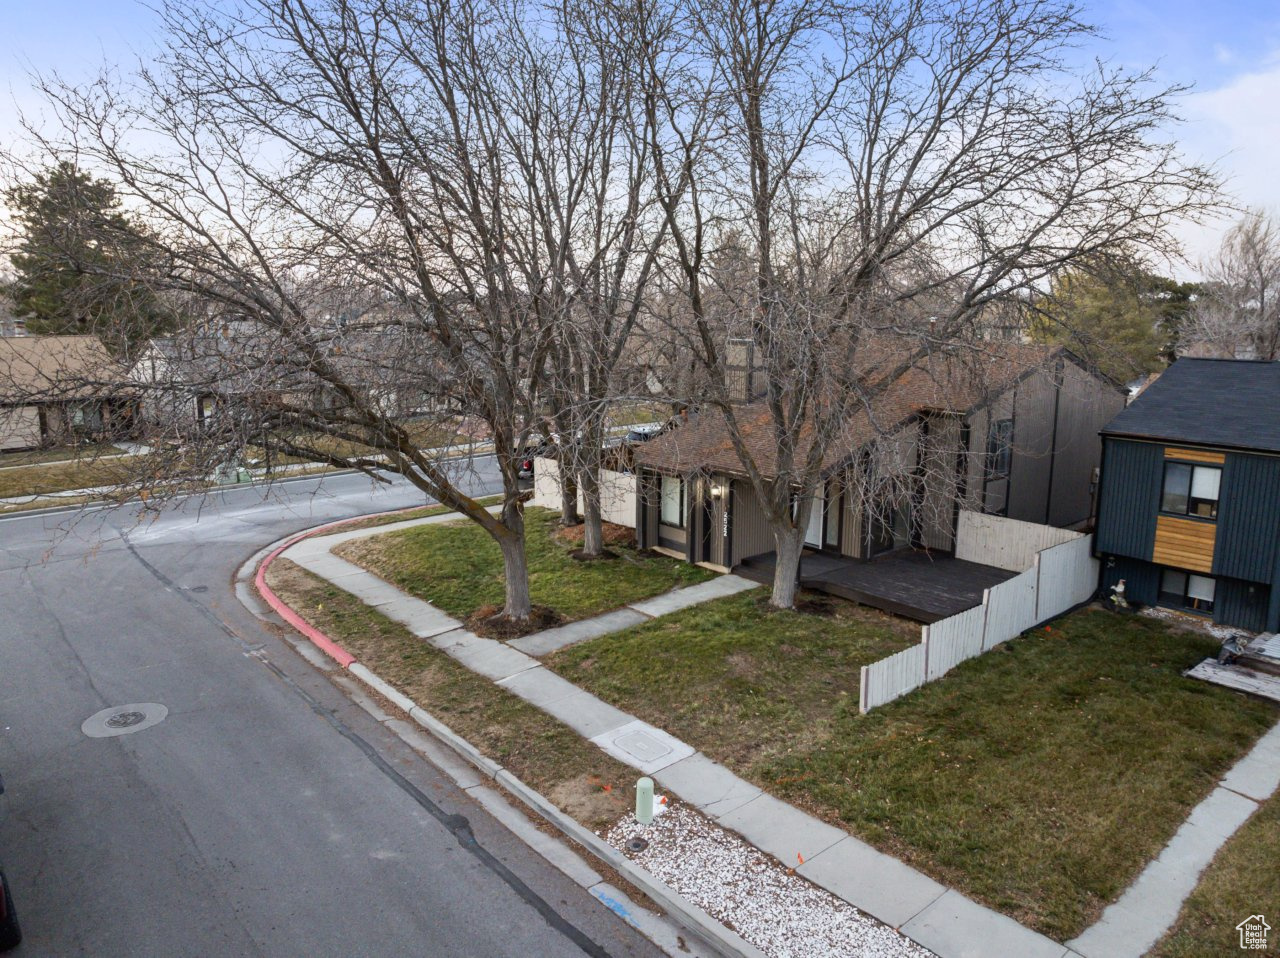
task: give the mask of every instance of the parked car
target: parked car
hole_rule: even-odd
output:
[[[7,951],[16,947],[22,940],[22,935],[9,884],[2,867],[0,869],[0,951]],[[2,797],[4,790],[3,782],[0,778],[0,811],[4,804]]]
[[[517,478],[530,480],[534,478],[534,459],[540,457],[553,457],[557,454],[554,442],[547,440],[543,441],[526,446],[518,466]]]
[[[648,424],[639,424],[631,426],[625,437],[625,442],[629,444],[646,442],[655,437],[663,430],[663,424],[659,423],[650,423]]]

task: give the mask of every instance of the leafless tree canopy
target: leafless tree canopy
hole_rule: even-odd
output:
[[[1206,289],[1193,310],[1183,336],[1180,351],[1186,355],[1273,360],[1280,358],[1280,225],[1272,215],[1259,211],[1251,211],[1228,232],[1217,255],[1205,265]]]
[[[1118,248],[1170,250],[1169,225],[1210,201],[1214,182],[1161,139],[1172,92],[1104,66],[1081,78],[1064,57],[1089,31],[1073,5],[1055,0],[878,0],[854,6],[820,0],[714,0],[419,3],[415,0],[256,0],[214,5],[176,0],[163,6],[166,51],[125,81],[111,75],[83,89],[43,82],[62,122],[33,164],[66,157],[115,182],[148,247],[131,276],[186,319],[182,332],[150,350],[157,363],[129,386],[160,410],[196,393],[212,397],[210,423],[184,435],[184,463],[250,446],[361,469],[396,471],[483,526],[504,549],[509,617],[530,614],[517,464],[534,433],[555,432],[584,487],[588,525],[598,530],[599,443],[609,402],[642,385],[674,403],[703,403],[719,410],[774,525],[781,559],[774,601],[786,606],[824,450],[857,412],[871,416],[876,397],[938,349],[976,340],[982,313],[1078,259]],[[496,517],[462,494],[404,417],[427,416],[445,445],[462,422],[480,422],[493,443],[506,491]],[[730,339],[748,351],[772,425],[778,481],[766,481],[737,427],[739,388]]]
[[[1169,120],[1169,90],[1153,89],[1148,74],[1128,75],[1101,65],[1082,78],[1069,69],[1066,54],[1091,31],[1072,4],[1010,1],[962,5],[929,0],[852,6],[819,2],[689,1],[645,22],[645,56],[641,65],[660,197],[672,235],[666,260],[668,282],[683,297],[688,343],[707,373],[711,401],[722,409],[739,454],[774,525],[779,555],[773,601],[787,606],[823,452],[853,414],[939,347],[973,342],[982,310],[1036,286],[1073,261],[1119,249],[1170,250],[1173,219],[1198,212],[1213,193],[1210,174],[1184,162],[1158,132]],[[757,347],[777,442],[777,482],[764,482],[738,427],[725,362],[725,334],[744,337]]]

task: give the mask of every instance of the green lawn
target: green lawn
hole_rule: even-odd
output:
[[[455,617],[465,618],[485,606],[500,606],[504,600],[503,570],[500,551],[491,538],[473,522],[463,521],[427,526],[344,543],[334,550],[337,555],[356,563],[414,595],[432,603]],[[660,556],[641,554],[628,547],[611,546],[618,559],[580,563],[569,555],[576,546],[553,538],[559,514],[546,509],[526,509],[527,551],[531,594],[534,604],[548,606],[569,620],[583,619],[674,588],[707,580],[715,574],[692,565]]]
[[[1199,958],[1203,955],[1239,954],[1239,940],[1235,925],[1251,916],[1262,912],[1272,926],[1268,939],[1268,955],[1280,955],[1280,909],[1280,798],[1272,797],[1222,848],[1185,904],[1173,929],[1150,953],[1153,958]]]
[[[641,717],[684,740],[713,748],[715,756],[738,772],[825,740],[839,715],[850,708],[856,715],[861,667],[920,641],[919,625],[835,599],[826,602],[830,615],[770,610],[762,589],[703,604],[621,632],[562,650],[549,658],[546,665],[602,698]]]
[[[342,590],[281,558],[270,565],[266,579],[270,587],[306,620],[336,640],[357,659],[516,776],[545,795],[587,827],[595,829],[611,825],[628,810],[635,773],[588,742],[562,723],[456,662]]]
[[[889,853],[1060,941],[1078,934],[1124,889],[1226,770],[1278,716],[1275,708],[1181,676],[1180,672],[1216,651],[1215,641],[1147,619],[1084,611],[963,664],[943,679],[863,717],[857,712],[858,667],[908,643],[887,624],[852,616],[840,625],[795,613],[769,613],[741,595],[562,651],[548,662],[561,674],[605,699],[681,737],[763,788],[859,835]]]

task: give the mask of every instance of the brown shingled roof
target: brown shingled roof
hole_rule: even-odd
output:
[[[0,337],[0,403],[21,403],[57,399],[83,398],[100,392],[106,385],[123,379],[123,371],[95,335],[70,335],[63,336]]]
[[[877,397],[858,407],[823,458],[824,471],[847,463],[865,444],[891,433],[908,419],[928,409],[963,415],[980,406],[1027,373],[1050,362],[1066,351],[1059,347],[1010,343],[987,343],[983,349],[934,354],[901,376]],[[699,471],[738,474],[745,472],[732,444],[722,411],[707,408],[684,423],[636,449],[636,465],[682,474]],[[777,472],[773,416],[762,402],[738,408],[736,415],[744,442],[765,478],[774,478]],[[802,434],[797,451],[798,461],[806,454],[806,441]]]

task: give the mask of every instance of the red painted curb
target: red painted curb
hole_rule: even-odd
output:
[[[339,527],[369,519],[372,516],[360,516],[322,525],[295,535],[283,543],[260,562],[254,578],[255,588],[273,610],[290,625],[337,662],[344,670],[357,661],[354,656],[322,632],[310,625],[276,595],[265,582],[265,576],[270,564],[287,549],[305,539]],[[413,511],[422,507],[410,507],[374,515],[384,516]]]

